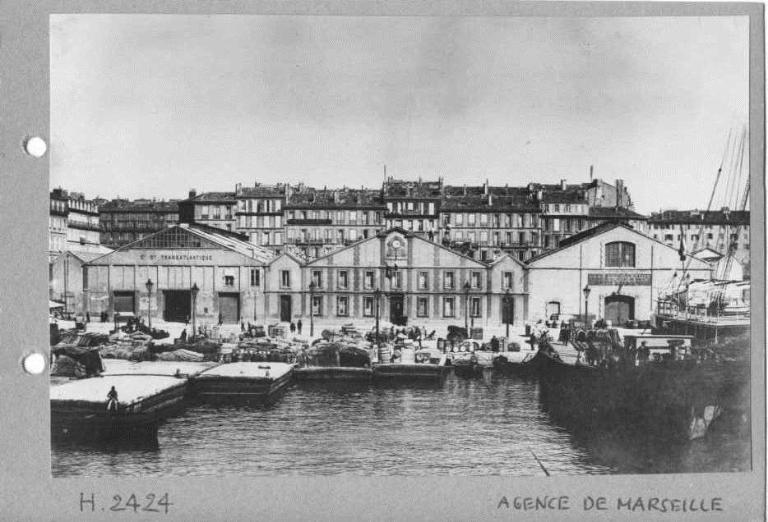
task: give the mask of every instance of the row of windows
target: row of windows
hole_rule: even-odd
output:
[[[303,220],[310,219],[330,219],[335,224],[370,225],[382,223],[382,212],[378,211],[359,211],[341,210],[337,211],[329,210],[289,210],[286,214],[286,219],[298,219]]]
[[[455,318],[457,313],[455,297],[442,297],[442,318]],[[416,296],[416,311],[417,317],[424,318],[430,316],[429,309],[429,298],[424,296]],[[349,316],[349,296],[336,296],[336,316],[343,317]],[[474,318],[482,317],[482,298],[478,297],[471,297],[469,300],[469,308],[470,316]],[[363,317],[374,317],[376,313],[374,296],[363,296]],[[319,317],[325,315],[323,307],[324,300],[322,296],[314,296],[312,299],[312,316]]]
[[[543,205],[543,210],[547,212],[554,213],[559,213],[561,212],[571,214],[587,214],[587,205],[579,204],[563,204],[555,203],[551,204]]]
[[[457,290],[455,271],[443,271],[442,289],[447,290]],[[348,270],[337,270],[336,285],[338,289],[350,289],[350,274]],[[418,271],[416,280],[418,290],[429,290],[430,273],[426,271]],[[482,289],[483,272],[474,271],[470,273],[469,281],[471,289]],[[364,271],[363,284],[365,289],[371,290],[375,288],[376,275],[375,271]],[[324,289],[323,270],[312,270],[310,279],[317,289]],[[396,270],[389,279],[391,289],[403,289],[403,283],[402,272]],[[282,269],[280,277],[281,288],[291,288],[291,271]],[[513,289],[513,273],[505,271],[502,275],[502,281],[503,289]]]
[[[387,208],[390,213],[395,213],[399,214],[408,213],[413,213],[435,215],[435,203],[431,202],[427,203],[410,201],[406,202],[399,201],[397,202],[387,202]]]
[[[239,226],[241,229],[250,228],[281,228],[283,225],[281,216],[239,216]]]
[[[262,213],[280,212],[282,209],[282,201],[279,199],[248,199],[239,201],[239,209],[242,211]]]
[[[480,244],[489,244],[489,238],[491,245],[514,244],[526,244],[539,245],[539,234],[535,232],[530,232],[522,231],[517,233],[507,232],[502,236],[500,232],[495,232],[489,235],[488,231],[480,231],[479,234],[474,231],[464,232],[460,230],[456,230],[448,235],[449,239],[459,242],[468,241],[473,243],[477,242],[478,236]]]
[[[443,214],[443,225],[462,226],[466,224],[468,226],[474,226],[479,223],[480,226],[489,226],[499,228],[535,228],[539,226],[539,219],[537,215],[525,213],[521,214],[514,213],[504,214],[495,213],[491,214],[483,213],[456,213],[452,212]]]

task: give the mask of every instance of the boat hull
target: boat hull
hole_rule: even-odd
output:
[[[234,401],[257,402],[268,402],[275,399],[291,382],[292,372],[288,372],[276,378],[266,377],[232,376],[208,375],[202,374],[192,379],[192,389],[195,396],[209,402],[230,402]]]
[[[540,361],[541,398],[546,409],[558,420],[591,428],[602,427],[632,431],[637,429],[663,440],[691,440],[705,435],[710,423],[714,421],[725,408],[731,410],[748,407],[748,365],[741,361],[669,361],[638,366],[607,368],[565,364],[555,356],[547,355]]]
[[[439,381],[445,377],[447,373],[447,367],[442,365],[428,364],[409,364],[387,363],[374,366],[373,371],[373,381],[413,380],[411,381]]]
[[[348,367],[304,367],[294,370],[294,374],[297,381],[371,381],[373,373],[371,368]]]
[[[51,401],[51,432],[53,441],[79,440],[94,441],[123,439],[130,440],[148,440],[156,439],[159,425],[167,418],[183,410],[187,386],[185,381],[173,387],[129,405],[121,405],[116,413],[107,412],[105,403],[96,403],[84,401]]]

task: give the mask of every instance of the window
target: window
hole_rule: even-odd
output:
[[[337,316],[348,316],[348,296],[337,296]]]
[[[444,272],[444,289],[454,289],[454,273],[452,272]]]
[[[397,271],[393,273],[391,281],[391,287],[394,289],[401,289],[402,287],[402,272],[398,271]]]
[[[372,317],[374,314],[374,298],[371,296],[363,296],[363,317]]]
[[[480,225],[485,226],[488,224],[488,214],[483,213],[481,214],[480,215]]]
[[[364,280],[364,284],[366,289],[370,289],[373,288],[374,284],[374,272],[370,271],[366,271],[365,273]]]
[[[428,317],[428,298],[424,297],[417,297],[417,317]]]
[[[447,318],[451,318],[455,316],[454,297],[444,297],[443,300],[443,317]]]
[[[471,287],[475,289],[477,289],[481,288],[481,272],[472,272],[471,275]]]
[[[232,275],[225,275],[224,278],[224,282],[225,286],[234,286],[235,277]]]
[[[290,271],[286,270],[281,270],[281,287],[286,288],[290,287],[291,286],[290,277]]]
[[[312,312],[313,316],[320,316],[323,314],[322,309],[322,296],[313,296],[312,301]]]
[[[481,298],[477,297],[472,297],[470,301],[470,317],[481,317]]]
[[[312,271],[312,281],[315,285],[316,288],[322,288],[322,272],[319,270],[316,270]]]
[[[428,289],[428,272],[419,272],[417,278],[417,286],[419,290],[424,290]]]
[[[546,316],[548,319],[555,315],[560,315],[560,302],[556,301],[549,301],[546,306]]]
[[[83,290],[88,290],[88,272],[87,267],[83,266],[82,268],[82,272]],[[49,264],[51,280],[52,279],[53,273],[53,264]]]
[[[463,223],[463,214],[455,214],[455,224],[458,225],[462,225]]]
[[[260,286],[260,274],[259,269],[253,268],[252,270],[251,268],[250,278],[250,282],[251,286]]]
[[[605,267],[635,267],[635,246],[633,243],[623,242],[614,242],[606,244],[605,250]]]
[[[348,287],[348,272],[345,270],[340,270],[338,274],[338,287],[341,289],[347,289]]]
[[[468,225],[473,226],[471,225],[475,225],[476,215],[477,214],[471,213],[469,214],[468,215]]]
[[[513,287],[513,273],[508,271],[504,272],[503,273],[503,287],[506,291],[506,289],[510,289],[510,291]]]

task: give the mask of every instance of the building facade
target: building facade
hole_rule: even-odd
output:
[[[235,192],[210,192],[199,194],[194,189],[189,191],[188,198],[178,202],[180,223],[196,223],[214,227],[228,231],[235,231],[237,226],[236,213],[238,206]]]
[[[236,185],[235,196],[237,203],[235,214],[237,225],[237,231],[247,235],[251,243],[272,249],[279,253],[282,249],[285,237],[284,224],[284,209],[288,187],[282,184],[272,185],[265,185],[257,183],[252,187],[244,187],[240,184]]]
[[[204,226],[181,224],[163,230],[86,263],[83,272],[83,300],[85,311],[93,316],[105,311],[111,317],[116,313],[130,313],[140,316],[177,322],[195,321],[198,325],[222,323],[230,324],[245,321],[263,321],[260,303],[263,299],[264,266],[273,258],[272,252],[247,242],[243,236]]]
[[[654,312],[657,300],[679,283],[684,262],[691,280],[711,278],[712,267],[705,261],[687,255],[685,261],[681,261],[678,250],[643,234],[624,224],[605,223],[561,241],[559,248],[540,255],[527,263],[530,298],[529,307],[531,320],[546,319],[555,316],[580,318],[588,313],[590,317],[606,318],[616,325],[631,320],[649,320]],[[585,297],[585,287],[589,292]]]
[[[115,199],[104,203],[99,206],[99,215],[101,231],[100,235],[102,244],[106,245],[112,248],[118,248],[144,238],[159,231],[179,223],[179,209],[177,201],[161,201],[142,199],[131,201],[123,199]]]
[[[374,320],[378,310],[379,320],[399,324],[427,325],[451,323],[462,325],[466,321],[475,326],[500,325],[507,309],[511,324],[521,325],[526,316],[527,294],[524,265],[510,256],[505,256],[492,263],[483,263],[424,238],[415,232],[394,228],[349,245],[322,257],[306,262],[287,254],[278,257],[269,264],[265,286],[265,312],[268,320],[281,321],[301,319],[306,326],[311,321],[327,323],[343,323],[355,320]]]
[[[648,218],[645,233],[663,243],[678,248],[682,240],[685,249],[696,250],[708,248],[724,256],[730,254],[743,265],[746,274],[748,274],[750,262],[750,211],[732,211],[726,208],[715,211],[683,210],[671,210],[654,213]]]
[[[349,189],[319,190],[301,186],[291,192],[285,210],[285,226],[286,242],[298,248],[304,257],[317,258],[362,239],[372,237],[384,229],[386,207],[379,190]]]
[[[83,252],[91,251],[98,252],[100,245],[100,223],[98,207],[93,201],[87,200],[82,193],[71,193],[58,187],[50,192],[49,207],[49,263],[57,256],[68,250],[75,250]]]
[[[424,181],[420,178],[416,181],[397,180],[390,176],[384,182],[382,188],[383,199],[387,209],[384,216],[386,229],[397,227],[425,237],[429,236],[433,239],[437,232],[440,215],[440,207],[443,196],[444,187],[442,177],[435,181]]]

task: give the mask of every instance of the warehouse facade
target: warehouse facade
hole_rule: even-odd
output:
[[[111,317],[116,313],[131,313],[141,317],[180,322],[196,320],[197,324],[232,323],[262,320],[258,312],[264,308],[258,304],[263,298],[262,282],[264,278],[264,267],[274,256],[272,252],[247,242],[244,236],[201,225],[180,224],[158,232],[84,264],[83,281],[83,302],[86,310],[94,317],[105,311]]]

